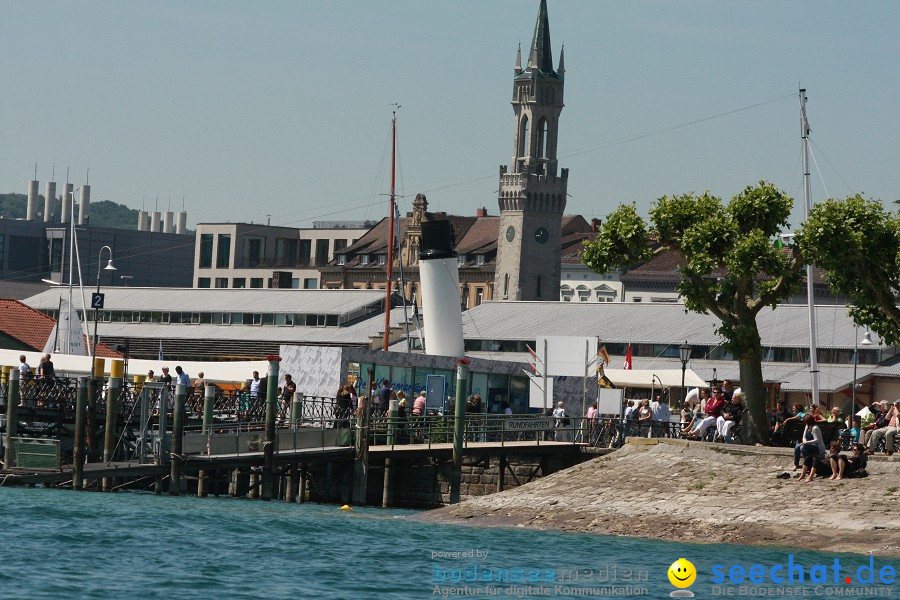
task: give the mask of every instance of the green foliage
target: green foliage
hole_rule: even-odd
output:
[[[858,324],[870,327],[889,343],[900,343],[900,310],[897,306],[897,298],[900,294],[900,217],[890,214],[880,202],[855,195],[842,200],[830,199],[813,207],[808,219],[795,235],[795,242],[806,259],[825,271],[828,283],[835,291],[852,299],[851,315]]]
[[[25,218],[26,214],[27,197],[23,194],[0,194],[0,216],[11,219]],[[43,197],[41,197],[40,206],[39,210],[43,210]]]
[[[582,262],[598,273],[605,273],[618,266],[630,266],[648,260],[652,254],[649,245],[649,238],[645,222],[638,214],[635,204],[622,204],[608,218],[593,242],[586,242],[582,257]]]
[[[604,273],[615,267],[628,267],[651,256],[649,241],[654,240],[662,248],[680,252],[685,259],[676,288],[687,308],[695,312],[714,314],[722,322],[716,331],[726,339],[724,346],[741,359],[741,382],[746,392],[756,439],[766,440],[768,428],[764,410],[765,402],[761,369],[762,349],[755,317],[762,308],[775,306],[799,288],[803,281],[802,262],[797,254],[791,255],[773,246],[772,237],[778,235],[787,224],[794,201],[769,183],[761,182],[736,194],[727,205],[710,193],[663,196],[651,206],[650,216],[653,228],[649,230],[632,205],[620,205],[604,223],[595,240],[586,245],[583,262],[597,272]]]
[[[138,210],[107,200],[91,203],[90,212],[90,224],[94,226],[124,229],[137,229]],[[11,219],[24,219],[26,215],[27,197],[23,194],[0,194],[0,216]],[[38,211],[42,212],[44,208],[44,198],[41,194],[38,198]]]

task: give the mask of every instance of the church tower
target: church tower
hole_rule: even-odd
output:
[[[568,169],[558,170],[557,143],[559,116],[563,107],[564,57],[561,50],[558,69],[554,71],[546,0],[542,0],[525,68],[522,68],[521,46],[517,53],[512,102],[515,118],[514,153],[511,166],[500,166],[499,207],[501,213],[493,300],[559,300],[561,237],[562,217],[566,206]]]

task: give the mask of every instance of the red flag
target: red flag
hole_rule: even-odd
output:
[[[630,344],[627,349],[624,365],[623,368],[626,370],[632,370],[632,348]]]

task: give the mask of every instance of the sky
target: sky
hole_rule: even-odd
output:
[[[0,192],[25,193],[36,164],[41,193],[55,168],[55,180],[81,186],[89,172],[93,201],[112,200],[134,208],[188,210],[188,222],[262,222],[303,227],[317,220],[376,219],[386,215],[390,178],[390,133],[393,104],[397,104],[397,193],[401,211],[409,211],[416,193],[426,193],[430,209],[472,215],[480,206],[497,215],[498,167],[512,159],[514,122],[510,101],[517,43],[529,46],[540,0],[100,1],[0,0]],[[812,201],[859,193],[891,203],[900,196],[898,99],[900,95],[900,3],[894,1],[844,2],[668,0],[548,0],[554,64],[565,43],[565,107],[560,118],[559,165],[570,170],[567,213],[602,218],[622,202],[636,202],[644,212],[658,196],[709,190],[725,199],[764,178],[796,197],[797,222],[802,198],[798,88],[807,88],[813,158]]]

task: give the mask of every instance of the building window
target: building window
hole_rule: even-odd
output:
[[[342,266],[346,265],[346,254],[340,254],[336,256],[337,260],[337,265]]]
[[[483,300],[483,295],[484,289],[480,287],[475,289],[477,290],[476,291],[475,306],[479,306],[482,302]]]
[[[317,282],[316,278],[304,278],[303,285],[303,289],[317,289]]]
[[[246,288],[246,279],[244,278],[233,278],[232,288]]]
[[[369,263],[369,258],[370,258],[368,254],[361,254],[359,257],[361,266],[362,265],[368,265]]]
[[[464,266],[466,262],[466,255],[462,254],[461,254],[459,255],[458,256],[458,266]]]
[[[326,239],[319,239],[321,240],[316,240],[315,261],[316,266],[321,266],[327,264],[329,257],[329,244],[330,240]]]
[[[385,254],[378,254],[377,257],[377,265],[382,266],[386,265],[387,261],[387,255]]]
[[[263,287],[263,278],[251,278],[250,281],[250,287],[253,288],[258,289],[262,289]]]
[[[549,136],[549,129],[547,119],[541,119],[538,125],[538,145],[537,152],[539,158],[547,158],[548,154]]]
[[[216,260],[216,268],[227,268],[230,266],[231,248],[231,236],[228,234],[219,234],[218,238]]]
[[[341,250],[347,247],[347,241],[349,240],[343,239],[334,239],[334,252],[336,253]]]
[[[245,261],[244,266],[251,268],[259,267],[263,261],[264,253],[264,240],[261,238],[245,238],[244,243],[244,255]]]
[[[541,299],[542,295],[542,277],[538,276],[536,280],[536,297]]]
[[[311,257],[311,240],[305,239],[300,239],[299,242],[299,257],[298,261],[300,266],[306,266],[310,265]]]
[[[640,303],[638,302],[642,302],[642,297],[636,296],[634,297],[633,298],[633,302]]]
[[[483,254],[479,254],[475,256],[475,265],[477,266],[481,266],[485,264],[485,257]]]
[[[55,273],[62,271],[63,241],[60,237],[51,239],[50,258],[50,271]]]
[[[578,286],[577,289],[578,298],[580,302],[586,302],[590,300],[590,290],[585,286]]]
[[[211,279],[208,277],[202,277],[197,279],[197,287],[200,288],[210,288],[211,286]]]
[[[212,264],[213,248],[213,234],[201,234],[199,264],[199,268],[211,268]]]
[[[223,277],[221,278],[215,278],[215,287],[218,288],[227,288],[228,286],[228,279]]]
[[[509,275],[508,273],[504,274],[503,292],[503,296],[504,298],[508,298],[509,283]]]

